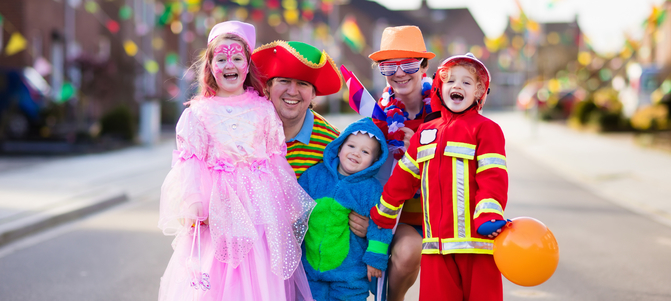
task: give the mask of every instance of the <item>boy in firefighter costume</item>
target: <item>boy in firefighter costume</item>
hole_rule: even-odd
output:
[[[475,300],[503,300],[501,275],[493,259],[493,240],[505,223],[503,215],[507,200],[508,181],[503,132],[496,123],[479,114],[489,89],[490,76],[486,66],[470,54],[450,57],[441,64],[434,79],[431,102],[433,112],[440,116],[421,125],[411,140],[410,147],[398,164],[386,185],[379,205],[371,210],[372,221],[383,227],[392,228],[404,200],[408,199],[421,187],[424,218],[420,284],[420,300],[446,300],[450,301]]]
[[[351,210],[368,217],[371,208],[375,208],[382,192],[382,186],[375,177],[387,157],[388,151],[383,133],[370,118],[364,118],[352,124],[336,139],[325,147],[323,162],[307,169],[299,179],[299,183],[317,203],[309,219],[309,227],[303,247],[302,259],[313,296],[318,301],[334,300],[367,300],[370,277],[381,277],[381,271],[387,270],[388,246],[392,238],[392,230],[379,228],[374,222],[369,223],[367,238],[360,238],[349,230],[348,217]]]

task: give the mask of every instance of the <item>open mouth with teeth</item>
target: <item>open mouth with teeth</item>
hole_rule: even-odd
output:
[[[450,98],[454,100],[462,100],[464,99],[464,95],[458,92],[451,92],[450,94]]]
[[[284,102],[290,105],[294,105],[299,103],[299,101],[297,100],[293,100],[285,98],[282,98],[283,102]]]
[[[238,76],[238,74],[236,73],[226,73],[222,76],[227,80],[237,80]]]

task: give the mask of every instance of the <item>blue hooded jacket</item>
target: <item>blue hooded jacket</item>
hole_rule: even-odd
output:
[[[303,262],[309,280],[338,281],[347,281],[354,278],[359,279],[367,275],[366,264],[381,270],[386,270],[388,258],[388,246],[392,238],[392,232],[388,229],[380,229],[370,220],[366,238],[360,238],[350,231],[348,214],[352,210],[366,217],[370,217],[370,209],[378,204],[382,191],[382,186],[375,177],[381,167],[386,160],[388,153],[384,134],[373,122],[370,118],[365,118],[350,124],[339,137],[326,146],[322,162],[306,170],[300,178],[298,182],[317,203],[309,219],[309,227],[303,247]],[[365,131],[374,135],[380,144],[380,157],[367,168],[349,176],[343,176],[338,173],[339,160],[338,155],[339,149],[349,135],[357,131]]]

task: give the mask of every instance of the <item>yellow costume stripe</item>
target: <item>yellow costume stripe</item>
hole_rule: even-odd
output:
[[[499,168],[503,169],[507,171],[507,161],[505,156],[495,153],[489,153],[478,156],[478,167],[475,173],[478,173],[491,168]]]
[[[480,215],[484,213],[495,213],[501,215],[502,217],[504,213],[502,207],[499,202],[494,199],[490,198],[486,199],[484,199],[479,202],[474,211],[474,218],[476,218]]]

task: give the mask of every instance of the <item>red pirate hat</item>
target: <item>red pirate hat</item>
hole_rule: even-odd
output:
[[[276,41],[256,48],[252,55],[252,60],[262,75],[267,79],[271,79],[275,77],[282,77],[296,79],[311,83],[315,87],[316,95],[327,95],[335,93],[339,91],[344,82],[341,74],[333,61],[325,51],[321,51],[313,46],[305,43],[293,41]]]

